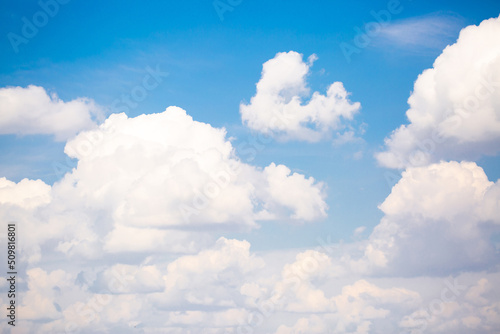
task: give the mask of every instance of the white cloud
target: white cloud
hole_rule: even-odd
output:
[[[263,197],[269,197],[264,202],[265,211],[272,212],[277,210],[273,207],[280,206],[289,209],[292,213],[290,218],[300,220],[315,220],[326,216],[326,212],[327,206],[323,200],[324,196],[323,191],[323,183],[316,183],[313,177],[307,178],[297,172],[292,174],[289,168],[283,165],[276,165],[272,163],[264,169],[265,179],[266,183],[262,188],[264,191]]]
[[[91,100],[86,98],[78,98],[69,102],[65,102],[58,98],[56,94],[49,95],[43,87],[31,85],[25,88],[21,87],[8,87],[0,88],[0,108],[2,111],[0,114],[0,134],[16,134],[21,135],[44,134],[54,135],[56,140],[63,141],[72,137],[80,131],[92,128],[96,126],[94,119],[102,115],[102,109]]]
[[[370,333],[374,331],[373,322],[379,319],[384,319],[387,321],[386,328],[393,327],[393,332],[396,328],[391,323],[392,313],[398,313],[397,310],[408,309],[419,301],[419,295],[415,292],[400,288],[394,288],[384,289],[379,287],[364,280],[358,280],[354,284],[344,286],[341,293],[331,299],[332,304],[335,305],[335,311],[323,314],[319,314],[301,318],[292,326],[281,325],[277,330],[276,334],[322,333]]]
[[[139,266],[120,264],[115,264],[115,265],[105,270],[100,274],[95,283],[96,286],[99,290],[108,291],[112,293],[144,293],[159,292],[163,291],[164,285],[161,271],[154,265],[143,265]]]
[[[119,264],[104,270],[97,280],[106,291],[91,292],[88,285],[78,286],[72,273],[58,269],[49,271],[34,267],[27,272],[29,290],[20,297],[20,310],[25,316],[25,321],[18,324],[21,330],[45,333],[78,331],[83,333],[104,332],[130,333],[134,331],[178,333],[188,330],[194,333],[233,333],[339,333],[408,332],[414,334],[425,332],[487,333],[497,330],[500,325],[498,296],[500,292],[498,285],[499,274],[488,272],[466,273],[451,277],[376,278],[364,279],[321,277],[332,269],[322,266],[303,279],[303,284],[315,293],[285,297],[274,308],[265,303],[266,299],[257,298],[254,305],[244,302],[242,292],[251,290],[248,286],[279,284],[281,278],[269,275],[270,267],[249,251],[248,242],[221,238],[215,245],[193,256],[183,256],[166,265],[162,264],[136,266]],[[295,263],[281,263],[283,273],[304,262],[309,257],[317,257],[312,250],[298,254]],[[331,307],[323,309],[313,302],[297,305],[303,296],[314,299],[315,294],[321,294]],[[1,306],[5,308],[6,296],[0,296]],[[7,331],[6,322],[0,324],[0,329]],[[248,321],[252,326],[240,327]],[[155,292],[163,288],[164,293]],[[332,287],[339,292],[331,292]]]
[[[397,129],[385,141],[386,151],[377,154],[378,163],[391,168],[402,168],[410,166],[420,166],[443,159],[450,160],[474,159],[482,155],[498,154],[500,139],[500,18],[494,18],[482,22],[479,26],[470,26],[463,29],[456,43],[447,47],[434,63],[433,68],[425,70],[416,80],[413,92],[408,101],[410,108],[406,114],[410,123]]]
[[[252,277],[252,273],[264,266],[264,261],[250,252],[250,245],[247,241],[232,240],[221,237],[211,248],[206,249],[195,255],[183,256],[168,264],[164,278],[164,293],[153,295],[151,301],[160,308],[170,308],[176,305],[189,305],[193,308],[206,308],[206,306],[215,306],[225,308],[237,307],[238,299],[243,299],[240,294],[240,288]]]
[[[242,319],[248,315],[248,312],[244,309],[232,308],[227,310],[212,312],[201,311],[169,312],[168,315],[168,319],[166,323],[166,326],[169,333],[174,333],[174,330],[178,330],[178,333],[182,333],[186,331],[186,328],[201,333],[230,333],[234,332],[230,328],[238,324],[238,319]]]
[[[24,179],[17,183],[10,181],[5,178],[0,178],[0,219],[5,223],[16,223],[16,228],[23,236],[23,242],[16,246],[20,250],[19,259],[24,262],[31,263],[41,260],[41,252],[40,245],[52,237],[59,236],[64,229],[64,223],[59,219],[58,215],[51,217],[53,224],[49,224],[42,218],[44,210],[49,206],[52,200],[52,191],[51,187],[40,180],[34,180]],[[72,220],[66,220],[67,223]]]
[[[339,130],[343,129],[345,121],[350,121],[359,110],[361,105],[357,102],[353,103],[348,99],[349,93],[345,90],[341,82],[336,82],[330,85],[325,96],[316,91],[311,95],[306,80],[313,62],[318,57],[314,55],[310,56],[307,63],[302,60],[302,55],[293,51],[285,53],[279,53],[272,59],[264,63],[261,78],[256,86],[257,90],[256,95],[252,97],[249,104],[241,103],[240,108],[243,123],[253,130],[276,136],[283,140],[301,140],[315,142],[330,136],[332,130]],[[303,101],[310,96],[309,102]]]
[[[189,231],[153,228],[148,226],[136,227],[125,226],[118,223],[113,225],[112,230],[103,239],[103,250],[110,253],[132,253],[137,252],[141,253],[156,252],[191,253],[195,252],[208,245],[213,241],[213,237],[208,233],[201,231],[194,233]],[[133,244],[129,240],[134,240]]]
[[[59,285],[67,288],[70,284],[70,276],[62,270],[59,270],[48,273],[38,267],[27,271],[28,279],[28,284],[29,290],[22,299],[21,305],[19,311],[23,313],[25,319],[35,320],[36,319],[55,319],[61,316],[55,305],[55,298],[61,288]],[[57,285],[58,289],[54,289]]]
[[[403,172],[402,178],[393,188],[391,193],[380,206],[385,215],[379,224],[374,229],[366,246],[363,259],[352,262],[356,270],[372,270],[401,275],[430,274],[447,274],[461,270],[484,268],[495,263],[496,252],[490,239],[494,233],[500,231],[499,205],[500,201],[500,180],[495,183],[489,181],[483,170],[474,163],[468,162],[443,162],[425,167],[410,168]]]
[[[84,205],[95,210],[107,210],[117,230],[110,237],[108,246],[115,248],[117,235],[135,234],[144,236],[148,233],[159,242],[164,239],[160,228],[199,226],[218,226],[222,228],[251,228],[257,226],[255,221],[267,211],[266,218],[283,219],[289,218],[301,221],[309,221],[326,216],[323,185],[296,173],[290,175],[290,170],[286,166],[272,164],[263,170],[243,163],[238,158],[223,129],[214,128],[207,124],[194,121],[184,110],[176,107],[169,107],[164,113],[129,118],[123,114],[112,114],[98,129],[81,133],[66,145],[65,152],[70,156],[78,159],[78,166],[59,183],[54,186],[62,198],[72,198],[78,206]],[[144,245],[150,246],[147,240],[153,240],[145,236]],[[133,231],[132,228],[149,230]]]
[[[273,164],[263,169],[240,162],[224,130],[195,121],[180,108],[171,107],[162,113],[129,118],[123,114],[113,114],[96,129],[82,132],[68,142],[65,148],[66,153],[79,160],[77,166],[51,187],[43,182],[25,179],[16,184],[4,178],[0,179],[0,216],[4,222],[22,222],[21,231],[30,231],[22,241],[23,260],[33,264],[43,260],[42,255],[49,258],[64,256],[74,259],[96,260],[101,257],[125,256],[132,253],[174,253],[178,254],[195,253],[211,245],[218,236],[216,232],[246,230],[257,227],[259,220],[312,221],[326,216],[325,194],[322,183],[290,171],[286,166]]]
[[[34,180],[24,179],[17,183],[7,180],[4,176],[0,180],[0,204],[5,205],[14,205],[28,209],[32,209],[41,205],[48,204],[51,200],[51,187],[40,180]]]
[[[426,332],[445,333],[457,333],[461,334],[472,333],[488,333],[497,331],[500,325],[500,309],[498,284],[491,284],[499,279],[498,273],[489,273],[482,272],[475,274],[466,273],[452,279],[444,279],[442,288],[429,300],[424,301],[421,307],[401,319],[400,327],[412,334],[417,334]]]
[[[147,332],[182,333],[188,330],[192,333],[318,333],[359,333],[408,331],[415,334],[423,328],[439,333],[453,332],[466,333],[468,329],[485,334],[499,327],[497,297],[500,291],[494,282],[498,281],[498,273],[465,273],[457,277],[428,277],[397,278],[380,276],[369,279],[359,279],[345,274],[335,277],[335,258],[314,250],[307,250],[297,254],[294,261],[288,263],[282,259],[278,265],[282,275],[272,275],[276,265],[251,252],[249,242],[220,238],[214,245],[194,255],[182,256],[165,263],[152,258],[139,265],[116,264],[108,268],[102,265],[94,279],[77,280],[75,272],[82,269],[81,264],[73,271],[32,269],[28,271],[28,291],[22,299],[22,310],[29,320],[21,324],[23,329],[44,333],[63,332],[68,328],[85,333],[107,331],[126,333],[139,330]],[[87,263],[84,270],[93,272],[92,263]],[[3,308],[6,301],[5,295],[0,297]],[[4,322],[0,328],[7,329]]]
[[[336,308],[336,304],[333,301],[326,297],[324,292],[317,286],[317,282],[322,280],[329,275],[329,271],[332,269],[331,260],[327,255],[321,252],[308,250],[301,253],[297,254],[295,261],[289,264],[285,264],[283,268],[280,281],[276,282],[273,291],[274,292],[270,299],[272,301],[280,301],[275,304],[281,304],[283,309],[290,312],[330,312]]]

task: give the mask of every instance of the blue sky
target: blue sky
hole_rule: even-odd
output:
[[[9,95],[12,87],[38,86],[66,103],[82,97],[95,104],[98,111],[93,117],[91,126],[79,130],[94,129],[113,114],[124,111],[131,123],[134,117],[162,112],[169,106],[178,106],[196,121],[209,124],[213,128],[224,128],[237,156],[246,164],[257,170],[248,183],[255,185],[258,208],[265,207],[274,218],[256,220],[258,227],[242,224],[242,228],[222,228],[207,236],[187,241],[200,244],[197,249],[168,251],[169,261],[153,252],[165,267],[173,258],[181,262],[186,254],[202,254],[219,237],[250,243],[252,251],[268,256],[268,266],[280,261],[273,254],[284,254],[283,259],[293,259],[298,250],[315,249],[319,238],[327,236],[331,242],[346,246],[342,259],[352,258],[376,239],[374,228],[400,209],[379,209],[380,205],[400,208],[394,199],[398,196],[410,201],[413,197],[405,196],[406,178],[428,171],[411,172],[412,168],[442,168],[439,164],[470,161],[493,182],[500,178],[497,130],[472,121],[435,150],[423,164],[397,165],[391,157],[380,158],[376,153],[387,152],[399,158],[412,153],[399,145],[406,140],[415,147],[426,140],[432,128],[425,120],[437,119],[470,95],[454,98],[471,80],[469,72],[447,79],[451,70],[434,64],[438,56],[446,64],[459,57],[442,53],[447,46],[456,45],[467,51],[467,44],[457,42],[461,30],[499,16],[499,1],[468,2],[464,1],[376,1],[346,2],[318,1],[152,1],[141,3],[135,1],[81,2],[58,3],[54,12],[33,36],[14,46],[11,35],[22,36],[26,20],[32,23],[43,9],[42,2],[3,2],[0,6],[1,31],[0,48],[0,87]],[[251,158],[244,150],[245,144],[255,141],[263,130],[242,121],[240,104],[251,106],[252,115],[259,117],[260,108],[251,100],[256,94],[256,85],[263,77],[263,64],[274,59],[279,62],[279,53],[300,54],[304,59],[296,64],[305,66],[310,55],[317,57],[304,78],[309,91],[324,94],[333,82],[341,82],[351,103],[358,102],[362,105],[352,119],[338,127],[331,125],[318,141],[302,140],[286,129],[284,139],[277,134],[259,146]],[[0,125],[0,176],[19,185],[22,179],[41,180],[51,188],[53,198],[71,197],[64,185],[80,181],[83,186],[109,182],[94,175],[107,168],[100,157],[66,156],[65,147],[77,146],[83,137],[65,136],[58,138],[59,132],[36,132],[36,123],[28,130],[22,125],[32,117],[20,115],[22,100],[1,111],[4,115],[18,114],[21,121],[10,123],[7,115]],[[303,205],[325,205],[329,209],[322,215],[320,210],[297,219],[267,207],[268,194],[260,198],[258,187],[271,163],[283,165],[312,182],[289,192],[305,194]],[[435,102],[415,81],[424,70],[435,68],[437,81],[444,86],[463,81],[464,85],[451,88],[448,95],[435,88],[448,102]],[[118,210],[106,214],[107,197],[101,207],[90,200],[80,209],[98,212],[86,218],[90,231],[101,221],[117,219]],[[139,100],[128,106],[121,99],[142,85],[151,71],[162,72],[158,84]],[[59,208],[43,213],[29,213],[41,221],[58,216],[65,205],[75,211],[80,197],[95,190],[91,186],[64,204],[42,204]],[[33,244],[42,249],[41,262],[51,257],[51,246],[71,238],[48,238]],[[492,269],[496,261],[478,264],[472,260],[445,273],[453,276],[469,268]],[[278,320],[274,318],[266,323],[266,332],[286,333],[294,324],[290,319],[279,332]],[[407,132],[390,134],[408,121],[407,109],[416,110]],[[356,139],[343,144],[337,144],[338,134],[353,130]],[[275,202],[299,211],[301,201],[290,203],[276,194]],[[113,232],[95,227],[97,242],[108,239]],[[67,249],[56,256],[63,269],[71,255]],[[88,277],[105,276],[106,269],[88,271]],[[82,251],[82,262],[91,265],[95,258]],[[182,230],[211,228],[195,222],[193,227],[175,227]],[[498,101],[493,92],[491,105],[498,118]],[[428,196],[419,188],[415,188],[415,201]],[[342,45],[354,46],[357,51],[346,56]],[[382,13],[391,13],[381,26],[376,19]],[[322,188],[323,199],[312,200],[314,191]],[[486,239],[497,240],[499,231],[495,227]],[[373,270],[365,277],[377,277],[388,272]],[[93,289],[104,289],[106,285],[96,278]],[[417,280],[405,283],[406,287],[426,285]],[[370,36],[367,32],[371,23],[380,29]],[[442,230],[409,230],[418,235]],[[304,106],[314,98],[306,93],[301,102]],[[116,154],[116,166],[129,158]],[[472,290],[477,269],[468,276]],[[493,34],[492,41],[485,48],[499,45]],[[192,123],[176,114],[174,121]],[[471,68],[486,61],[466,62]],[[359,269],[354,276],[364,277],[366,271]],[[8,210],[4,217],[20,217]],[[461,205],[458,200],[450,205],[450,210]],[[35,260],[26,270],[38,268]],[[147,258],[147,253],[138,253],[137,258]],[[414,277],[433,275],[424,271]],[[57,315],[49,314],[48,319],[59,319]],[[366,45],[355,44],[362,37]],[[417,102],[409,106],[410,95]],[[218,138],[214,132],[207,141]],[[70,173],[79,161],[78,171]],[[317,318],[308,318],[311,325]],[[389,279],[385,286],[393,286]]]

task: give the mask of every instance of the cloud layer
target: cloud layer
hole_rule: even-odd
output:
[[[205,150],[216,145],[232,159],[232,150],[223,130],[193,121],[182,109],[173,107],[163,113],[131,118],[121,115],[112,116],[96,130],[82,133],[68,143],[66,151],[80,160],[78,166],[62,180],[51,187],[40,181],[26,180],[16,183],[1,179],[0,216],[3,221],[17,221],[20,235],[24,236],[20,248],[26,268],[19,308],[23,315],[22,330],[44,333],[62,332],[179,333],[346,333],[398,332],[421,333],[424,329],[432,332],[485,333],[500,328],[500,312],[497,264],[497,252],[491,238],[499,231],[500,181],[490,182],[481,167],[471,162],[447,162],[408,169],[380,207],[384,216],[368,238],[351,244],[331,244],[319,239],[316,249],[290,250],[275,254],[253,253],[249,242],[217,236],[222,230],[202,228],[206,221],[169,218],[162,225],[163,208],[153,206],[147,217],[141,210],[137,220],[125,220],[118,213],[126,194],[142,183],[128,180],[145,176],[141,169],[148,166],[149,174],[160,175],[148,163],[148,157],[160,163],[165,174],[175,173],[166,162],[203,159]],[[253,183],[265,199],[276,202],[267,208],[269,214],[311,217],[313,208],[297,206],[294,199],[309,200],[298,195],[309,190],[312,204],[319,189],[313,180],[290,172],[287,167],[273,164],[261,170],[246,165],[260,180]],[[200,142],[182,141],[186,146],[174,148],[175,138],[189,135],[190,131],[208,136]],[[107,173],[105,162],[109,156],[115,161],[114,173]],[[77,148],[85,140],[96,145],[91,149],[79,152]],[[153,198],[163,196],[153,184],[146,190]],[[133,151],[137,162],[122,159]],[[155,131],[140,131],[142,122]],[[234,216],[234,225],[249,223]],[[7,299],[3,293],[0,298],[4,308]],[[291,197],[280,196],[286,188]],[[131,188],[116,190],[117,184]],[[168,197],[164,197],[164,205],[169,207]],[[222,225],[228,231],[236,226]],[[64,270],[56,265],[63,260]],[[204,170],[195,169],[193,176]]]
[[[498,152],[500,144],[500,18],[493,18],[482,22],[479,26],[470,26],[463,29],[456,43],[447,47],[434,63],[433,68],[425,70],[416,80],[413,92],[408,100],[410,108],[406,113],[410,124],[399,127],[385,141],[386,151],[377,154],[378,163],[391,168],[404,168],[410,166],[420,166],[443,159],[450,160],[475,159],[482,155],[492,155]]]
[[[335,82],[328,87],[326,95],[316,92],[311,95],[306,80],[316,56],[310,56],[307,63],[303,61],[302,55],[293,51],[285,53],[279,53],[272,59],[264,63],[261,77],[256,86],[257,92],[251,99],[249,104],[241,103],[240,110],[243,123],[253,130],[278,137],[283,140],[298,140],[314,142],[330,137],[332,130],[342,130],[346,122],[350,121],[360,108],[360,102],[352,103],[348,98],[348,93],[341,82]],[[308,98],[307,102],[303,101]]]

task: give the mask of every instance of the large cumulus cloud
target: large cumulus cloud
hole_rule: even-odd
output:
[[[292,172],[286,166],[273,164],[261,169],[241,162],[226,135],[225,130],[214,128],[207,124],[195,121],[180,108],[170,106],[165,112],[129,118],[123,114],[112,115],[98,129],[85,132],[68,142],[65,150],[68,155],[78,159],[78,167],[57,185],[62,194],[72,194],[80,205],[87,205],[93,208],[111,210],[112,219],[117,224],[133,228],[153,227],[157,228],[211,225],[254,227],[260,216],[310,221],[326,216],[325,194],[321,183]]]
[[[272,164],[263,169],[241,162],[223,130],[195,121],[180,108],[171,107],[162,113],[129,118],[123,114],[113,114],[96,129],[82,132],[66,144],[65,151],[69,156],[78,160],[77,166],[51,187],[39,180],[23,180],[17,184],[0,178],[1,215],[4,220],[23,222],[23,228],[39,232],[26,239],[25,247],[32,247],[33,261],[40,257],[40,247],[51,240],[58,240],[54,250],[67,255],[94,259],[100,252],[112,253],[133,252],[193,252],[214,241],[213,231],[235,231],[256,228],[260,220],[312,221],[326,216],[325,192],[321,183],[297,173],[282,165]]]
[[[425,274],[429,275],[450,274],[459,270],[477,270],[487,268],[497,261],[498,252],[490,238],[500,231],[500,220],[498,214],[500,207],[500,182],[490,182],[482,168],[471,162],[442,162],[428,166],[410,168],[403,172],[401,180],[394,186],[390,194],[380,206],[385,215],[373,231],[364,250],[364,257],[358,261],[353,261],[352,265],[356,270],[382,272],[399,275],[408,275]]]
[[[479,26],[470,26],[463,29],[456,43],[447,47],[435,61],[433,67],[420,74],[414,85],[414,89],[408,101],[410,108],[406,113],[409,123],[398,128],[385,141],[385,151],[377,154],[378,163],[391,168],[404,168],[410,166],[420,166],[441,160],[460,160],[464,159],[473,160],[482,155],[492,155],[498,152],[500,144],[500,17],[483,21]]]

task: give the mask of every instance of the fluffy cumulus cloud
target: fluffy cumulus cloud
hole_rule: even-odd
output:
[[[463,29],[456,43],[447,47],[435,61],[433,67],[420,74],[414,85],[414,89],[408,101],[410,107],[406,114],[410,123],[395,130],[385,142],[386,150],[376,155],[382,165],[392,168],[403,168],[409,166],[420,166],[443,159],[448,160],[474,159],[481,155],[497,154],[500,146],[500,18],[493,18],[482,22],[479,26],[470,26]]]
[[[240,110],[243,123],[253,130],[279,137],[284,140],[301,140],[315,142],[331,135],[331,131],[341,131],[360,109],[360,103],[349,101],[348,94],[341,82],[335,82],[329,86],[325,96],[318,92],[310,93],[306,80],[316,56],[310,56],[307,63],[303,61],[302,55],[293,51],[285,53],[279,53],[272,59],[263,64],[262,76],[256,86],[257,92],[251,99],[249,104],[241,103]]]
[[[129,118],[124,114],[111,115],[98,129],[84,132],[68,142],[65,150],[68,155],[79,160],[77,168],[56,185],[63,195],[76,196],[78,204],[108,211],[115,224],[124,230],[150,228],[157,229],[196,226],[242,227],[247,228],[255,227],[259,217],[308,221],[324,217],[326,213],[325,195],[322,184],[309,177],[292,172],[286,166],[273,164],[263,169],[243,163],[239,160],[231,144],[226,138],[226,130],[214,128],[208,124],[195,121],[180,108],[171,107],[162,113]]]
[[[17,183],[7,180],[4,176],[0,180],[0,204],[7,206],[7,205],[18,206],[25,208],[33,208],[50,202],[51,200],[50,191],[51,193],[51,187],[40,180],[34,180],[24,179]]]
[[[89,129],[96,126],[94,120],[102,116],[102,109],[91,100],[86,98],[78,98],[74,100],[66,102],[58,98],[55,93],[49,95],[43,87],[31,85],[25,88],[21,87],[8,87],[0,88],[0,108],[2,111],[0,114],[0,134],[11,134],[24,135],[43,134],[54,135],[55,139],[61,141],[65,140],[73,136],[81,130]]]
[[[415,292],[400,288],[394,288],[384,289],[379,287],[364,280],[358,280],[354,284],[344,286],[340,294],[332,297],[331,302],[335,307],[335,311],[317,315],[315,314],[299,318],[293,326],[282,325],[277,329],[276,334],[321,333],[371,333],[374,329],[374,322],[380,319],[386,319],[391,318],[398,313],[395,306],[399,306],[399,310],[410,309],[419,301],[419,295]],[[386,329],[391,331],[397,331],[397,327],[391,326]]]
[[[500,231],[500,219],[498,213],[500,209],[500,182],[490,182],[482,168],[471,162],[444,162],[428,166],[410,168],[403,172],[402,178],[393,188],[391,193],[380,206],[385,215],[370,237],[366,246],[363,258],[350,263],[356,270],[382,272],[400,275],[431,274],[450,274],[458,270],[485,269],[495,263],[498,255],[491,237]]]
[[[257,275],[258,270],[263,268],[265,264],[263,259],[250,253],[250,245],[247,241],[232,240],[220,237],[212,247],[194,255],[183,256],[168,264],[163,277],[163,292],[151,295],[151,303],[161,309],[171,309],[183,305],[190,309],[236,310],[241,308],[243,297],[240,291],[243,285]],[[231,319],[231,326],[237,326],[240,319]]]

